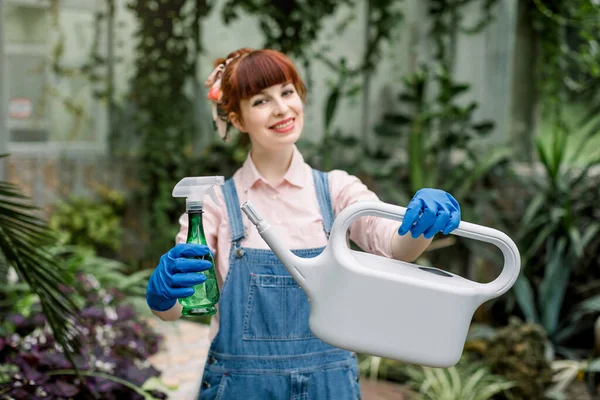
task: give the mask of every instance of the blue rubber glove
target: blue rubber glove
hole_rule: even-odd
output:
[[[409,203],[401,226],[398,231],[398,235],[404,235],[410,231],[413,238],[418,238],[422,233],[426,239],[432,238],[437,233],[441,231],[446,235],[458,227],[461,217],[460,206],[453,196],[446,192],[438,189],[425,188],[418,190]]]
[[[209,269],[212,265],[209,260],[192,259],[187,257],[198,257],[211,253],[210,249],[204,245],[192,244],[178,244],[161,257],[158,265],[152,274],[147,285],[146,296],[146,300],[149,307],[156,311],[164,311],[168,310],[174,306],[178,298],[183,298],[188,297],[194,294],[193,286],[205,282],[206,278],[203,274],[197,273]]]

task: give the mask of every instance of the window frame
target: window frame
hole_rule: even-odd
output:
[[[108,144],[107,111],[102,109],[101,103],[97,102],[91,107],[96,123],[95,134],[99,138],[93,142],[81,141],[70,141],[64,142],[48,140],[49,141],[15,142],[10,140],[10,130],[16,128],[46,127],[51,130],[51,121],[46,118],[27,121],[11,119],[8,112],[9,102],[9,87],[6,83],[9,78],[8,63],[11,56],[20,55],[27,55],[47,57],[51,50],[49,42],[45,44],[30,44],[8,43],[4,29],[4,24],[0,24],[0,101],[2,105],[0,113],[0,154],[6,153],[28,155],[46,155],[70,153],[97,154],[108,154]],[[4,7],[10,5],[50,10],[51,0],[0,0],[0,21],[4,20],[5,16]],[[61,9],[94,13],[98,10],[100,1],[95,0],[61,0]],[[0,180],[6,175],[1,161],[0,160]],[[51,72],[47,70],[44,73],[47,79],[52,79]]]

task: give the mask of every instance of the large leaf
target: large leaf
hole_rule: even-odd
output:
[[[543,245],[550,236],[556,229],[555,225],[549,223],[544,226],[541,230],[538,235],[528,249],[524,252],[523,257],[523,264],[527,265],[530,258],[535,257],[537,252]]]
[[[546,197],[544,193],[538,193],[534,198],[529,204],[526,210],[524,215],[521,220],[522,224],[521,225],[527,231],[526,227],[531,226],[533,219],[539,215],[546,200]]]
[[[340,86],[335,86],[332,90],[328,97],[326,104],[325,111],[325,130],[327,131],[333,119],[334,114],[336,110],[338,101],[340,96]]]
[[[539,306],[541,311],[542,323],[548,333],[551,335],[555,332],[558,326],[560,313],[567,288],[571,271],[571,266],[568,261],[568,257],[565,238],[561,238],[556,245],[553,240],[548,242],[548,259],[546,264],[545,275],[540,286]]]
[[[547,151],[546,145],[544,143],[542,139],[538,137],[535,142],[540,160],[543,166],[551,180],[553,180],[554,175],[553,172],[553,163],[551,158]]]
[[[54,243],[54,239],[44,220],[35,215],[36,208],[28,204],[29,198],[23,195],[18,186],[5,182],[0,182],[0,251],[3,255],[7,264],[13,267],[21,278],[29,285],[32,291],[39,297],[42,309],[53,332],[56,340],[63,348],[67,357],[72,361],[72,357],[81,345],[75,327],[77,306],[61,288],[70,286],[71,277],[44,248]]]
[[[461,198],[467,194],[472,188],[475,183],[476,182],[491,171],[495,167],[508,159],[511,153],[511,149],[502,147],[503,148],[494,148],[481,157],[475,167],[468,176],[463,177],[461,184],[456,191],[457,195]]]
[[[528,322],[539,323],[539,321],[533,289],[529,280],[525,275],[521,274],[516,281],[513,287],[513,292],[514,290],[516,300],[520,307],[525,317]]]

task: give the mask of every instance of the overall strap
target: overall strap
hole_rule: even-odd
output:
[[[241,241],[246,235],[243,223],[242,215],[240,207],[239,200],[233,179],[233,177],[225,181],[223,188],[224,199],[225,199],[229,224],[231,231],[231,240],[237,249],[241,246]]]
[[[328,174],[319,170],[313,169],[313,176],[317,198],[323,219],[324,230],[327,238],[329,238],[334,218],[333,208],[332,207],[328,179]]]

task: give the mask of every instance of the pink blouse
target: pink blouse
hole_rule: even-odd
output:
[[[298,149],[294,148],[293,157],[289,169],[277,185],[271,185],[259,173],[249,155],[243,165],[233,176],[240,204],[250,200],[258,211],[279,233],[290,249],[312,248],[323,247],[328,243],[323,228],[323,221],[316,196],[311,167],[306,163]],[[222,191],[219,187],[216,191],[220,206],[207,199],[204,203],[203,226],[209,248],[215,253],[216,270],[221,287],[228,272],[231,243],[231,235]],[[400,226],[400,222],[366,215],[355,220],[349,229],[350,239],[367,252],[391,258],[391,241]],[[379,200],[375,193],[369,190],[358,178],[340,170],[334,170],[329,173],[330,194],[334,215],[358,200]],[[247,217],[242,213],[244,226],[248,236],[241,243],[243,247],[268,249],[267,245]],[[176,237],[176,243],[185,243],[189,224],[185,213],[179,218],[180,230]],[[219,312],[211,320],[210,339],[212,340],[218,331],[219,321]]]

